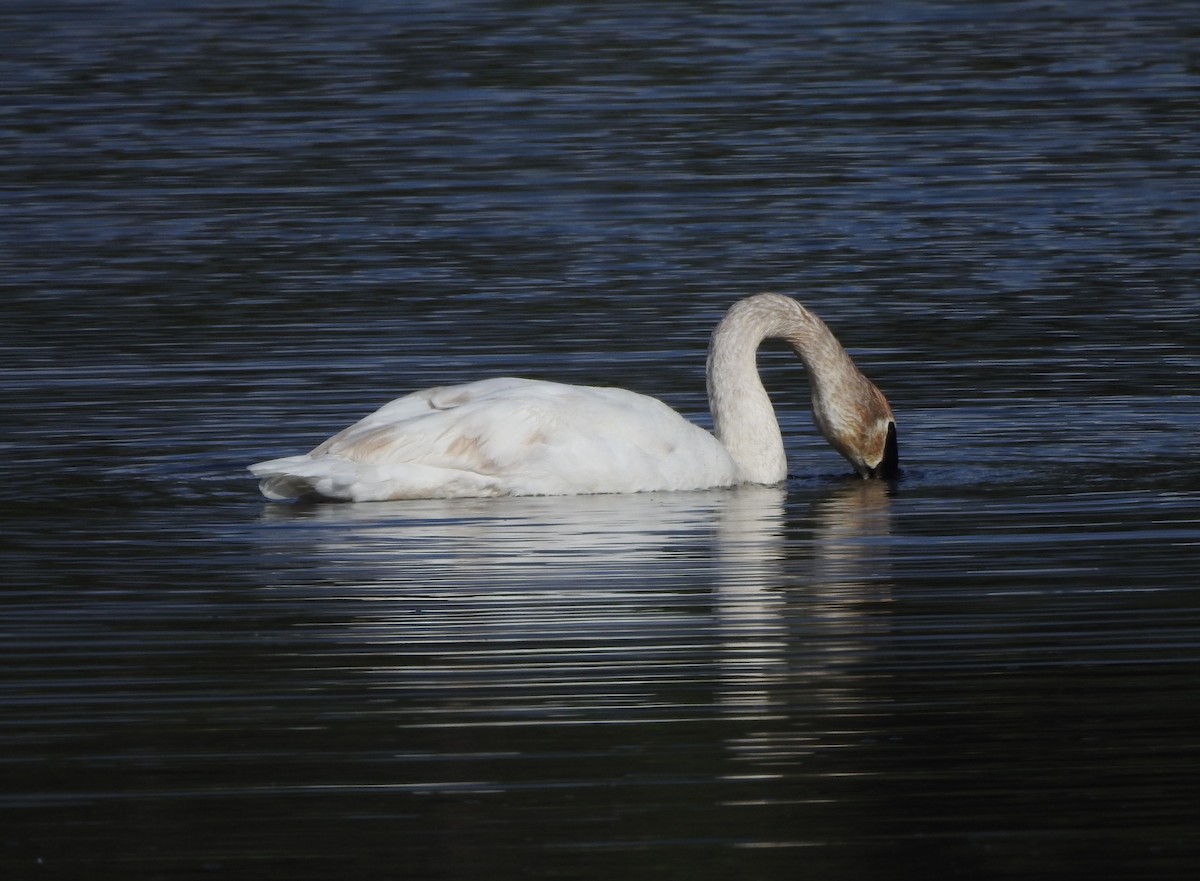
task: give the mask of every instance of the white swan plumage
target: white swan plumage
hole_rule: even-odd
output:
[[[625,390],[504,377],[416,392],[392,401],[304,454],[250,465],[264,495],[277,500],[311,497],[357,501],[495,496],[563,495],[709,489],[743,483],[778,484],[787,478],[787,462],[778,422],[757,370],[756,351],[767,338],[784,338],[805,364],[809,377],[815,425],[862,477],[893,477],[899,472],[895,420],[886,398],[858,369],[823,321],[791,297],[762,293],[735,303],[715,330],[708,349],[707,381],[715,432],[703,430],[657,399]]]

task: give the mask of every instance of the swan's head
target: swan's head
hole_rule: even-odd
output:
[[[890,407],[880,391],[863,378],[858,397],[843,399],[833,406],[819,396],[814,396],[814,417],[818,427],[829,443],[851,463],[860,477],[865,478],[895,479],[900,474],[897,428]]]

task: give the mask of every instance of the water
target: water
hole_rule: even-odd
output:
[[[6,4],[0,82],[4,582],[0,698],[0,867],[5,877],[573,878],[1196,877],[1200,653],[1198,428],[1200,215],[1200,39],[1189,4],[1160,2],[822,3],[203,4]],[[306,448],[393,396],[414,388],[507,373],[633,387],[705,422],[702,367],[707,334],[732,299],[766,289],[796,294],[830,323],[896,408],[906,477],[893,487],[856,482],[810,426],[802,369],[775,347],[761,358],[786,431],[793,476],[785,488],[642,496],[291,507],[266,504],[243,466]]]

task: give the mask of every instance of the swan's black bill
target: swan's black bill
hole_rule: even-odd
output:
[[[889,480],[898,478],[900,474],[897,431],[894,422],[889,422],[883,459],[877,466],[869,470],[867,476]]]

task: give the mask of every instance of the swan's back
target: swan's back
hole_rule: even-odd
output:
[[[508,495],[548,495],[694,489],[734,484],[739,473],[728,453],[714,437],[658,400],[621,389],[576,386],[513,378],[497,378],[457,386],[428,389],[395,400],[327,440],[306,455],[278,459],[251,466],[268,498],[286,499],[312,496],[359,501],[416,498]]]

